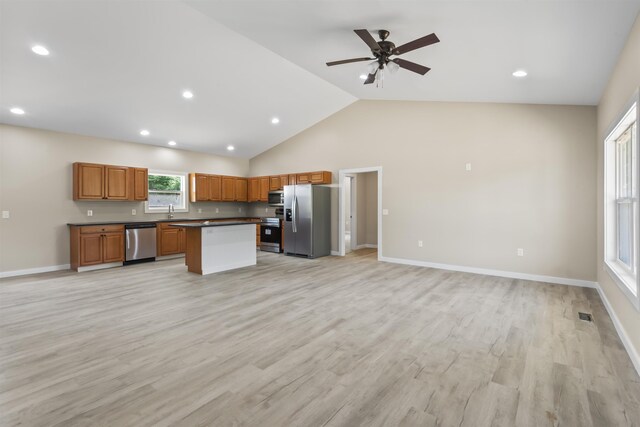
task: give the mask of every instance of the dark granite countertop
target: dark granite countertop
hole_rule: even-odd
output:
[[[68,226],[87,226],[128,224],[145,223],[154,223],[173,222],[178,223],[184,221],[235,221],[239,222],[248,220],[259,221],[260,217],[229,217],[227,218],[219,217],[217,218],[176,218],[170,219],[148,220],[113,221],[90,222],[80,223],[67,223]]]
[[[189,228],[197,228],[212,227],[229,226],[240,225],[257,224],[257,221],[253,222],[249,221],[216,221],[218,222],[198,223],[179,223],[171,224],[170,227]]]

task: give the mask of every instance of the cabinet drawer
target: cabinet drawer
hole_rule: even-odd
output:
[[[124,231],[124,225],[104,225],[102,226],[83,226],[79,227],[80,229],[80,233],[84,234],[91,233],[97,233],[120,232]]]

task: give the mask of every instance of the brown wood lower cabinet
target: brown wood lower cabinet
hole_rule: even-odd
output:
[[[157,256],[163,256],[181,254],[185,252],[186,244],[186,236],[185,229],[183,228],[170,227],[170,224],[194,222],[192,221],[177,221],[174,223],[164,222],[157,224]]]
[[[81,267],[124,261],[124,225],[106,225],[104,226],[72,226],[70,231],[71,259],[71,268],[77,271]]]

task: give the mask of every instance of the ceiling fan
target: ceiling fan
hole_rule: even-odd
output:
[[[370,64],[369,73],[363,84],[370,84],[376,81],[380,82],[383,78],[383,73],[385,66],[393,73],[399,68],[403,68],[422,75],[426,74],[431,68],[399,58],[390,58],[394,55],[398,56],[411,51],[436,43],[440,41],[434,33],[428,35],[417,39],[397,47],[392,42],[387,40],[390,32],[386,30],[379,30],[378,34],[381,40],[377,42],[368,30],[364,29],[358,29],[353,31],[368,45],[371,50],[373,57],[363,57],[330,62],[325,63],[328,66],[332,66],[355,62],[374,61]]]

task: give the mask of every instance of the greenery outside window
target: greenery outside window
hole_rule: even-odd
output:
[[[148,200],[145,204],[145,213],[168,213],[170,205],[175,212],[188,212],[187,197],[187,174],[175,172],[149,171],[148,178]]]

